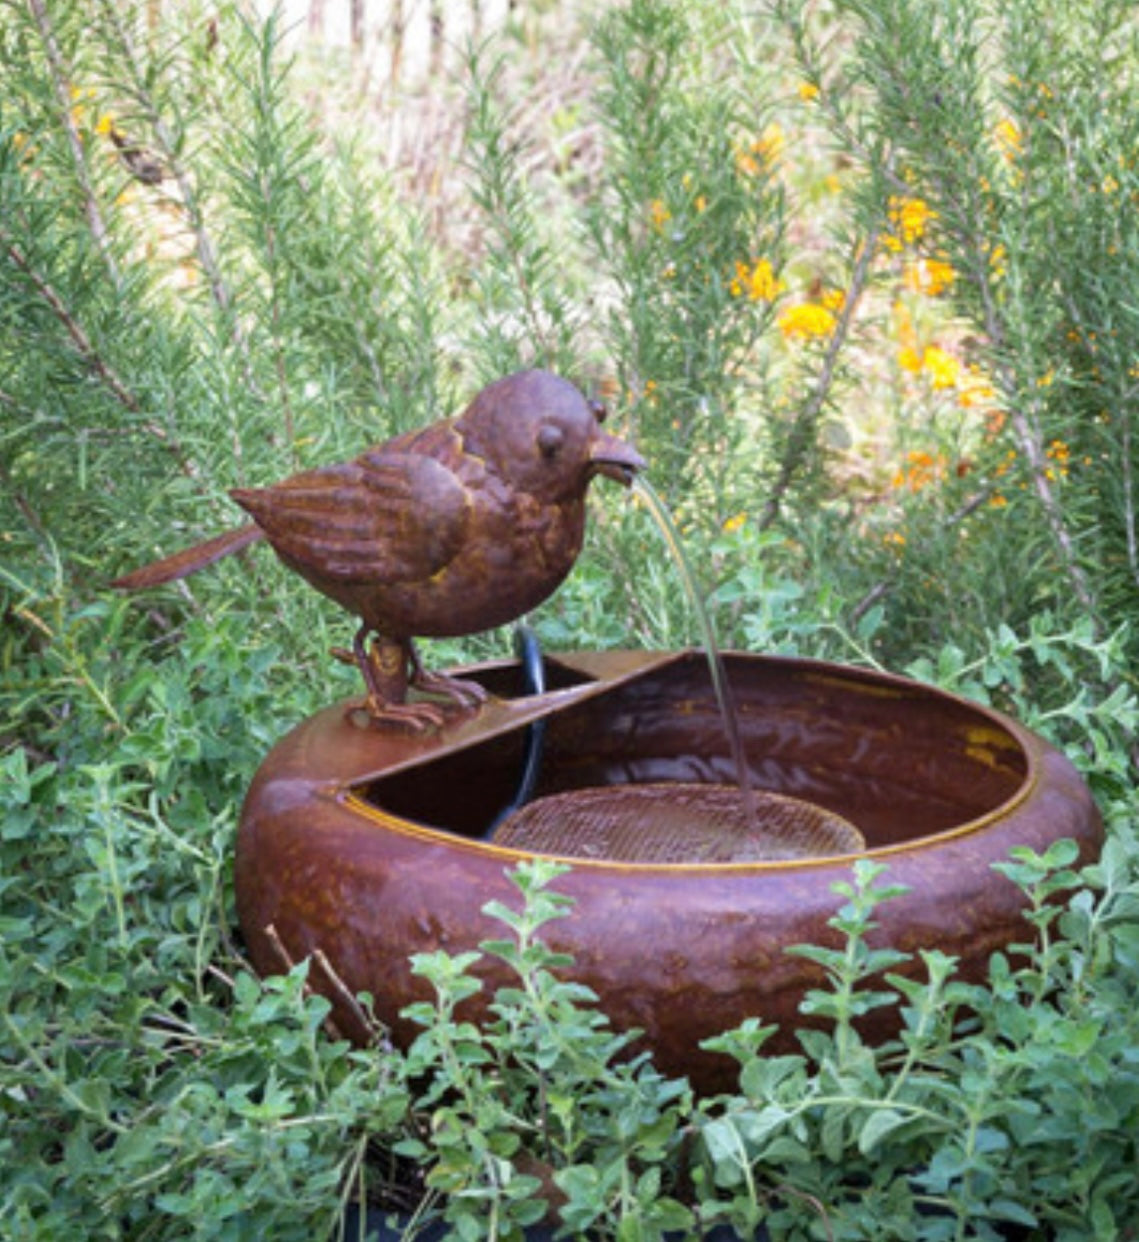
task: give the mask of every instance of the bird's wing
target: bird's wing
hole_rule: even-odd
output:
[[[230,494],[252,517],[281,556],[330,580],[375,584],[419,582],[432,576],[447,564],[462,546],[469,522],[469,497],[464,487],[448,468],[430,456],[381,448],[370,451],[352,462],[305,472],[265,489],[237,489]]]

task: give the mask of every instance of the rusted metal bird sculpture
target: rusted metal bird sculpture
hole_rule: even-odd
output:
[[[584,533],[586,493],[591,479],[600,473],[627,485],[646,463],[627,443],[602,431],[603,407],[587,401],[573,385],[550,373],[531,369],[511,375],[484,388],[460,416],[401,435],[368,450],[353,461],[305,471],[267,488],[233,490],[230,494],[254,521],[116,579],[114,587],[134,592],[180,578],[264,538],[283,562],[361,621],[350,652],[335,653],[357,664],[367,687],[366,711],[372,720],[428,729],[444,721],[444,705],[473,706],[486,696],[481,687],[426,672],[415,651],[412,638],[460,636],[507,623],[538,605],[562,583],[580,552]],[[407,701],[409,684],[443,701]]]

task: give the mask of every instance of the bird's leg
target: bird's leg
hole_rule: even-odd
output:
[[[409,640],[407,644],[407,654],[411,672],[409,684],[425,693],[436,695],[450,702],[453,706],[467,710],[476,708],[488,699],[488,693],[482,686],[475,682],[429,672],[423,667],[413,643]]]
[[[370,723],[396,725],[422,731],[441,726],[446,718],[442,708],[428,703],[407,701],[408,667],[418,665],[410,650],[410,643],[376,635],[369,650],[365,644],[371,627],[363,623],[353,638],[353,658],[367,686],[366,712]]]
[[[406,654],[401,644],[375,637],[370,650],[366,644],[370,627],[363,624],[354,636],[353,643],[354,656],[368,689],[370,705],[402,704],[406,702],[408,680]]]

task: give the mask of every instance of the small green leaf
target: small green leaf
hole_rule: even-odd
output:
[[[872,1111],[860,1130],[858,1137],[858,1148],[862,1155],[869,1155],[892,1132],[907,1124],[910,1118],[889,1108],[882,1108]]]

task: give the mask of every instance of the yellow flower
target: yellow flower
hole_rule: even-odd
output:
[[[649,211],[652,224],[654,229],[658,232],[662,232],[666,223],[671,218],[671,214],[662,199],[654,199],[650,205]]]
[[[961,367],[959,361],[951,354],[937,346],[929,346],[920,351],[914,343],[900,347],[895,358],[901,368],[915,374],[924,371],[928,374],[931,385],[936,390],[954,388],[957,384],[960,377]]]
[[[784,281],[776,278],[770,261],[766,258],[758,260],[752,265],[742,262],[737,262],[735,276],[728,287],[733,296],[742,296],[745,292],[750,300],[773,301],[785,287]]]
[[[932,455],[924,451],[910,451],[906,456],[907,465],[895,474],[892,485],[896,488],[905,488],[914,493],[943,477],[945,472],[945,459],[942,454]]]
[[[888,205],[888,215],[893,229],[892,233],[885,235],[883,241],[887,248],[896,252],[901,250],[904,245],[912,245],[922,239],[926,232],[928,224],[937,218],[937,213],[921,198],[894,195],[890,199]]]
[[[924,235],[928,222],[936,218],[936,213],[920,198],[895,199],[895,219],[906,242],[918,241]]]
[[[1017,457],[1016,450],[1010,449],[1006,454],[1004,458],[995,468],[994,472],[997,477],[1002,477],[1008,474],[1011,468],[1015,465]]]
[[[81,88],[72,84],[67,90],[71,101],[70,115],[73,123],[77,128],[85,125],[88,109],[88,101],[93,100],[95,96],[94,88]]]
[[[771,122],[765,127],[756,144],[755,148],[769,164],[774,163],[782,153],[784,144],[784,131],[778,122]]]
[[[798,93],[802,102],[811,102],[817,99],[820,93],[820,89],[816,84],[806,81],[801,81],[798,86]]]
[[[948,389],[956,386],[960,370],[960,365],[957,359],[952,355],[936,346],[928,346],[923,354],[923,367],[929,374],[933,389]]]
[[[627,393],[628,404],[634,404],[640,401],[644,401],[650,405],[655,405],[657,401],[657,382],[651,379],[646,379],[639,391],[631,387]]]
[[[767,125],[759,137],[747,145],[741,145],[736,148],[735,157],[737,168],[742,175],[749,176],[757,176],[764,167],[769,167],[775,163],[781,154],[784,146],[784,131],[776,121]]]
[[[1016,122],[1006,118],[997,124],[994,131],[994,136],[998,150],[1003,157],[1010,162],[1017,158],[1023,151],[1023,136]]]
[[[725,520],[722,525],[722,529],[724,533],[732,533],[738,530],[745,524],[747,516],[745,512],[740,512]]]
[[[989,505],[995,508],[1002,508],[1007,506],[1008,502],[1006,497],[1002,494],[998,492],[994,492],[990,498]]]
[[[952,285],[956,277],[955,271],[950,263],[937,259],[926,259],[922,258],[907,265],[904,276],[905,287],[911,291],[931,296],[938,296]]]
[[[778,324],[785,338],[789,340],[798,338],[803,339],[827,337],[835,327],[835,317],[832,311],[819,304],[807,302],[788,306],[779,315]]]
[[[755,143],[751,143],[748,147],[736,147],[735,152],[735,165],[744,176],[758,176],[760,168],[759,160],[755,158]]]

